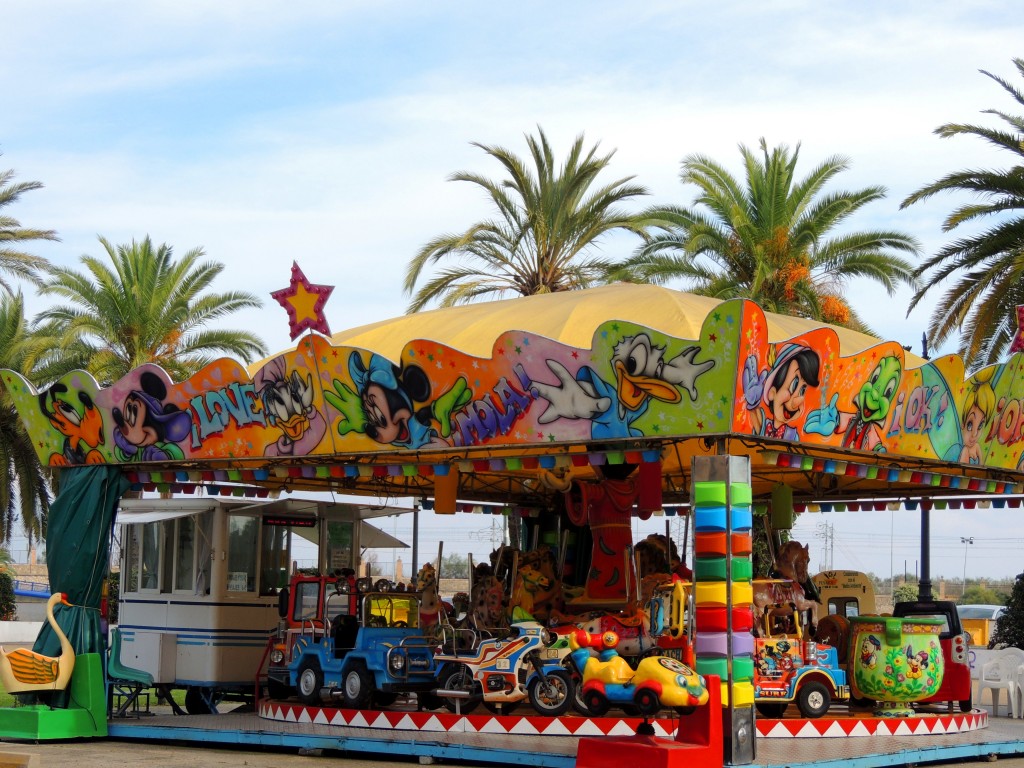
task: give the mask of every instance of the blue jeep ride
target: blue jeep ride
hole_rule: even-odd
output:
[[[385,706],[393,702],[399,693],[419,692],[421,700],[436,686],[436,668],[432,654],[437,643],[423,635],[419,628],[419,594],[414,592],[373,592],[361,596],[361,623],[355,615],[337,614],[323,637],[305,633],[298,638],[289,671],[290,683],[303,703],[317,706],[325,699],[341,698],[345,708],[363,709],[375,704]],[[339,595],[339,599],[348,599],[348,595]],[[324,617],[332,615],[328,607]]]

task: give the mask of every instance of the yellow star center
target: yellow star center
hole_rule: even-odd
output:
[[[308,319],[316,319],[315,307],[320,295],[307,290],[305,286],[300,283],[296,283],[296,290],[294,296],[287,297],[287,301],[295,309],[295,319],[297,323]]]

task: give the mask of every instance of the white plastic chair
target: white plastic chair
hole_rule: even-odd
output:
[[[1017,667],[1015,675],[1015,687],[1012,694],[1011,711],[1012,716],[1016,718],[1024,718],[1024,664]]]
[[[1018,717],[1021,710],[1017,695],[1018,683],[1017,679],[1018,668],[1024,665],[1024,650],[1013,648],[1007,648],[1002,650],[994,657],[982,665],[978,685],[978,701],[981,702],[985,690],[989,688],[992,702],[993,715],[998,717],[1000,691],[1006,690],[1007,694],[1009,713],[1011,717]]]

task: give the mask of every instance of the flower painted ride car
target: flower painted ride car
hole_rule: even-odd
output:
[[[789,704],[795,702],[802,716],[808,718],[817,718],[826,714],[834,700],[849,701],[850,693],[846,670],[840,665],[836,647],[813,641],[801,620],[801,612],[791,603],[785,605],[769,606],[764,615],[763,636],[754,639],[754,683],[755,706],[760,715],[770,718],[781,718]]]

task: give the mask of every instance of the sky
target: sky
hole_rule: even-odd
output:
[[[651,192],[642,204],[691,202],[693,194],[678,179],[681,159],[703,153],[740,174],[738,144],[800,145],[804,173],[829,156],[844,155],[850,163],[833,188],[887,187],[888,195],[850,220],[851,229],[898,229],[917,237],[927,255],[947,241],[940,224],[958,200],[949,195],[899,211],[904,196],[950,171],[971,167],[1006,167],[1006,160],[975,138],[940,139],[931,132],[945,122],[999,123],[983,109],[1013,109],[1009,96],[980,69],[1014,80],[1013,57],[1024,56],[1024,20],[1007,2],[721,2],[521,2],[500,4],[376,2],[62,2],[10,0],[4,6],[4,55],[0,61],[0,167],[46,185],[3,211],[27,226],[57,230],[61,240],[32,248],[58,265],[77,266],[82,255],[103,255],[98,235],[118,244],[150,237],[182,254],[197,246],[226,267],[212,290],[245,290],[263,299],[264,308],[240,313],[224,326],[253,329],[273,352],[289,346],[287,316],[268,294],[287,285],[294,259],[312,282],[337,285],[326,312],[333,331],[401,315],[409,301],[402,289],[405,266],[422,244],[439,234],[461,230],[491,213],[479,189],[446,178],[463,169],[495,177],[500,171],[472,142],[503,146],[525,156],[525,136],[542,126],[560,156],[578,134],[615,154],[605,181],[631,176]],[[967,576],[1010,577],[1020,571],[1024,527],[1002,513],[933,513],[933,572],[962,578],[965,552]],[[835,530],[832,565],[884,573],[915,559],[918,513],[862,513],[822,516]],[[908,288],[891,297],[870,284],[851,283],[846,296],[881,336],[919,349],[934,297],[907,316]],[[475,518],[449,547],[481,553],[490,520]],[[629,236],[603,242],[606,256],[627,256],[637,243]],[[424,549],[435,547],[445,526],[423,525]],[[823,545],[812,525],[805,533],[813,551]],[[47,305],[28,291],[29,313]],[[889,549],[879,544],[892,527]]]

